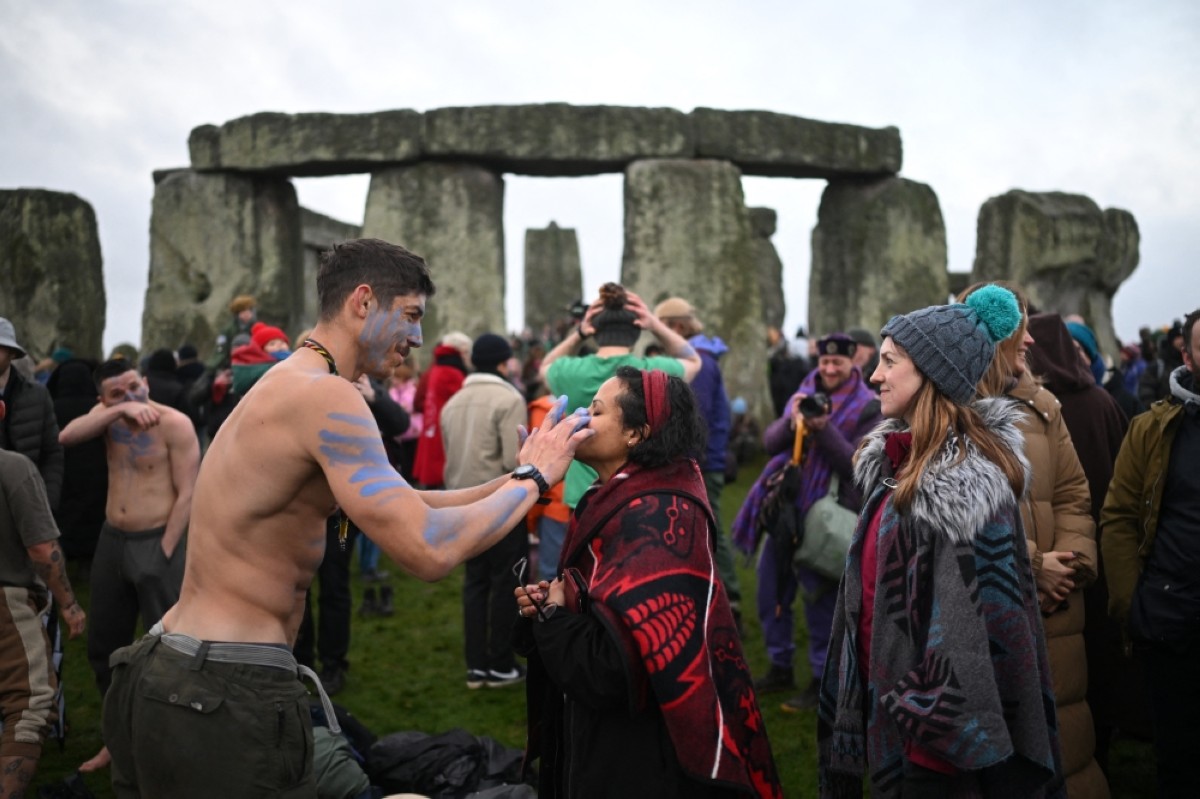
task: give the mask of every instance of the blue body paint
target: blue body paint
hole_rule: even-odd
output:
[[[408,487],[408,483],[389,463],[382,439],[373,421],[367,418],[346,414],[335,413],[328,415],[331,420],[372,431],[364,435],[341,433],[326,429],[319,431],[321,443],[320,450],[331,466],[357,467],[348,481],[353,484],[362,484],[358,494],[363,497],[373,497],[383,492],[393,489]]]

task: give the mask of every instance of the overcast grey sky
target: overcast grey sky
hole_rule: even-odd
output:
[[[368,112],[388,109],[541,102],[769,110],[817,119],[901,128],[905,176],[934,187],[947,225],[950,269],[966,272],[974,257],[977,210],[986,199],[1014,188],[1076,192],[1135,214],[1141,231],[1141,265],[1115,298],[1116,332],[1127,340],[1143,324],[1160,324],[1200,305],[1200,147],[1200,2],[1180,0],[1138,4],[1099,0],[946,2],[610,2],[598,4],[551,2],[307,2],[0,0],[0,188],[35,187],[75,193],[93,204],[99,221],[108,305],[105,345],[138,338],[147,274],[152,169],[187,165],[187,137],[191,128],[260,111]],[[578,231],[588,291],[618,274],[622,245],[621,177],[577,179],[508,178],[505,210],[510,325],[518,325],[523,309],[519,278],[525,229],[554,221]],[[775,207],[780,217],[775,243],[785,266],[789,327],[805,322],[809,245],[823,182],[747,178],[747,203]],[[301,204],[347,221],[362,222],[367,177],[297,180]]]

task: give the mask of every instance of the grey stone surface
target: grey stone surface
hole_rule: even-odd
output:
[[[818,224],[813,232],[808,315],[810,335],[816,337],[858,326],[877,332],[892,315],[947,301],[948,293],[945,226],[936,195],[928,185],[894,177],[876,181],[833,181],[825,188],[819,209]]]
[[[877,129],[847,124],[831,123],[766,111],[737,111],[697,108],[692,113],[697,157],[727,159],[737,164],[744,174],[800,178],[811,177],[828,178],[889,175],[899,172],[902,164],[902,149],[899,131],[895,126]]]
[[[152,207],[150,269],[142,322],[142,349],[175,348],[188,341],[196,346],[203,358],[212,353],[216,337],[231,322],[227,304],[238,294],[256,295],[259,319],[281,326],[292,337],[303,324],[300,279],[302,252],[300,214],[293,185],[282,179],[178,171],[165,175],[156,186]]]
[[[706,327],[705,334],[720,336],[731,349],[721,362],[729,397],[744,396],[751,413],[764,422],[771,415],[767,379],[765,339],[758,282],[747,277],[754,275],[754,252],[739,170],[729,162],[704,160],[645,160],[632,163],[625,172],[625,241],[622,281],[651,307],[669,296],[682,296],[694,305]]]
[[[473,337],[484,332],[506,333],[504,312],[505,268],[503,221],[504,182],[500,175],[482,167],[457,163],[424,162],[413,166],[381,171],[372,175],[362,235],[399,244],[426,258],[438,293],[427,305],[424,333],[427,349],[419,358],[425,364],[440,333],[458,329]]]
[[[51,354],[56,347],[67,346],[81,357],[100,358],[106,313],[101,253],[94,211],[88,202],[72,194],[35,189],[0,190],[0,316],[13,322],[18,341],[36,361]]]
[[[361,237],[362,226],[346,223],[305,208],[300,208],[300,214],[303,249],[300,289],[300,317],[303,325],[307,327],[314,326],[318,316],[316,285],[316,278],[319,267],[321,253],[329,248],[332,244]]]
[[[560,228],[553,220],[546,229],[527,229],[525,236],[524,269],[524,292],[525,326],[536,335],[545,337],[545,331],[552,330],[555,323],[569,316],[568,307],[583,296],[582,270],[576,231],[572,228]]]
[[[782,329],[786,311],[786,305],[783,284],[783,264],[771,239],[776,230],[777,214],[773,208],[747,208],[751,231],[751,243],[755,273],[758,279],[763,322],[766,326]]]
[[[416,160],[421,154],[422,115],[414,110],[395,110],[367,114],[295,113],[262,112],[227,122],[216,129],[210,125],[196,127],[188,138],[192,167],[199,171],[228,170],[295,176],[319,176],[361,172]]]
[[[636,158],[660,158],[691,157],[694,151],[689,116],[676,109],[605,106],[578,106],[561,103],[548,104],[444,108],[425,112],[424,152],[427,157],[459,159],[485,163],[498,171],[532,175],[587,175],[619,171]]]
[[[1014,190],[984,202],[978,218],[976,256],[972,272],[973,281],[1009,279],[1022,287],[1039,310],[1082,315],[1095,332],[1103,353],[1116,358],[1118,345],[1111,314],[1112,299],[1120,285],[1138,265],[1140,238],[1136,221],[1129,212],[1117,209],[1102,210],[1087,196],[1058,192],[1036,193]]]

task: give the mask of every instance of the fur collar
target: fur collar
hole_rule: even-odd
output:
[[[956,436],[949,439],[941,451],[930,463],[921,481],[910,514],[910,524],[942,531],[957,543],[971,542],[981,527],[1002,509],[1016,503],[1010,485],[999,467],[982,456],[971,443]],[[1005,396],[977,400],[973,405],[987,427],[998,435],[1017,455],[1025,472],[1025,486],[1030,484],[1031,468],[1025,456],[1023,437],[1018,427],[1023,413],[1019,404]],[[855,463],[855,481],[869,498],[881,479],[881,471],[886,459],[884,445],[887,434],[907,429],[904,421],[892,419],[883,423],[865,437]],[[965,445],[966,456],[962,461],[957,460]]]

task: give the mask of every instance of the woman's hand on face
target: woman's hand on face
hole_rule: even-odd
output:
[[[1070,593],[1075,587],[1075,568],[1070,562],[1076,558],[1075,553],[1054,551],[1042,553],[1042,565],[1036,576],[1038,590],[1056,603],[1065,600]]]

